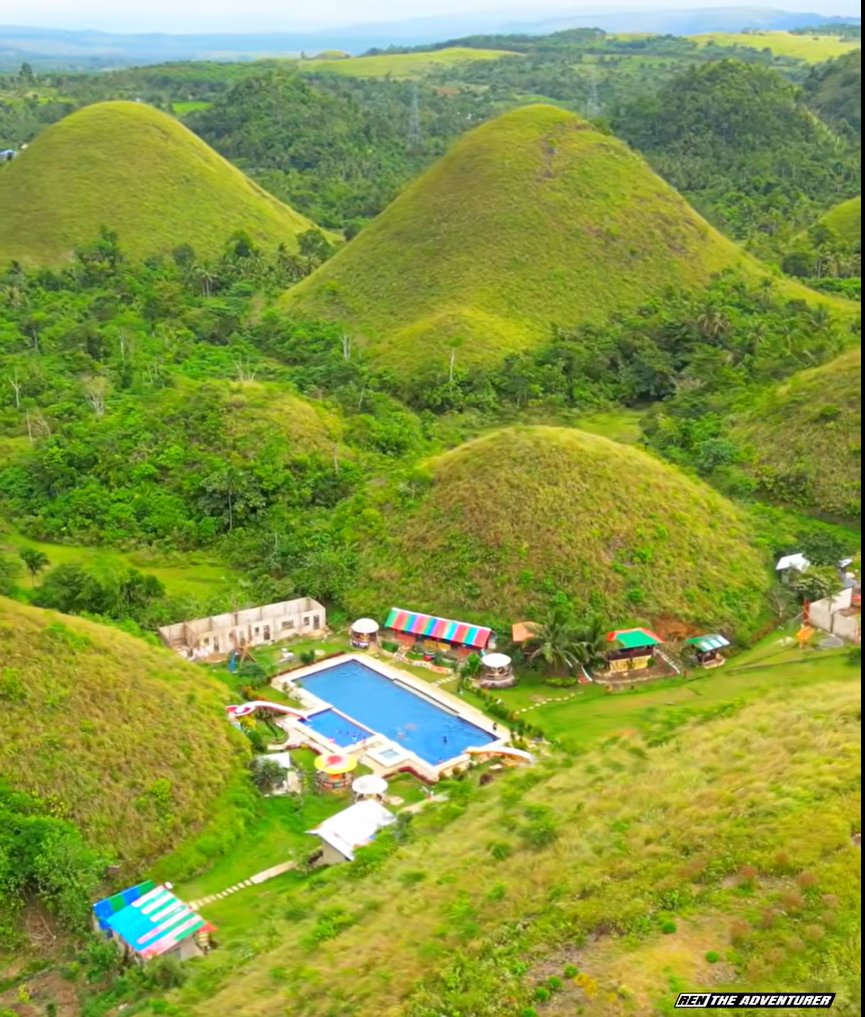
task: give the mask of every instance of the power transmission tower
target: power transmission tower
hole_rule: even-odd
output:
[[[421,134],[418,91],[417,84],[413,82],[411,89],[410,109],[408,129],[408,142],[409,148],[413,151],[419,150],[421,145]]]

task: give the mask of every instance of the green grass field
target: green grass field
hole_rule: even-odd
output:
[[[157,576],[169,595],[193,598],[204,603],[211,601],[230,603],[238,578],[228,568],[214,563],[204,555],[189,555],[177,554],[166,557],[149,552],[124,552],[105,548],[56,544],[38,541],[14,533],[0,535],[0,550],[15,556],[25,547],[32,547],[42,551],[49,559],[50,567],[68,563],[85,564],[111,568],[133,568]],[[21,581],[26,586],[30,580]]]
[[[387,54],[335,59],[312,59],[299,62],[297,67],[302,73],[313,74],[321,73],[342,75],[361,78],[390,77],[397,79],[410,79],[421,78],[432,72],[458,67],[468,62],[496,60],[506,56],[518,55],[504,50],[494,50],[457,47],[448,47],[440,50],[400,54]]]
[[[605,320],[610,314],[634,307],[671,286],[697,289],[723,268],[737,266],[753,278],[767,271],[706,223],[635,154],[615,138],[599,133],[571,113],[552,106],[536,105],[509,112],[463,136],[441,160],[414,182],[373,222],[323,266],[283,297],[286,313],[343,322],[364,343],[373,359],[402,377],[445,378],[452,355],[459,366],[484,365],[548,340],[551,322],[567,327]],[[778,280],[782,293],[856,313],[856,306],[817,295],[796,283]]]
[[[54,265],[69,260],[75,247],[96,240],[103,225],[117,232],[124,251],[135,258],[169,252],[182,243],[190,243],[201,257],[220,253],[231,234],[242,229],[262,246],[274,248],[281,242],[292,249],[298,234],[312,227],[312,223],[265,192],[173,118],[146,105],[129,102],[106,102],[80,109],[43,132],[27,150],[0,171],[0,264],[15,258],[26,265]]]
[[[179,101],[172,104],[172,111],[177,117],[182,117],[194,112],[202,111],[210,108],[213,104],[208,101]]]
[[[744,408],[734,420],[729,436],[752,457],[748,468],[758,482],[761,492],[770,499],[791,504],[803,510],[847,520],[857,520],[861,512],[861,349],[856,347],[822,366],[796,374]]]
[[[757,49],[769,49],[774,55],[790,57],[812,63],[818,63],[835,58],[853,50],[860,49],[862,44],[857,40],[846,40],[830,35],[800,35],[782,31],[755,32],[744,33],[715,33],[693,36],[694,40],[703,45],[713,43],[719,46],[739,46]]]
[[[369,613],[385,602],[460,618],[471,604],[472,618],[499,627],[524,614],[542,614],[554,591],[566,592],[581,610],[598,612],[612,628],[641,620],[659,624],[665,617],[724,628],[743,637],[761,624],[769,581],[768,565],[752,543],[753,536],[741,513],[715,491],[641,450],[574,429],[542,427],[505,428],[469,442],[427,463],[430,485],[410,508],[400,501],[398,510],[385,510],[365,549],[364,562],[350,605],[359,614]]]
[[[668,1013],[677,990],[770,990],[789,985],[838,992],[836,1010],[845,1017],[858,1016],[858,852],[849,835],[859,828],[859,675],[844,655],[787,649],[777,632],[754,650],[689,683],[667,682],[636,693],[589,696],[577,703],[535,711],[528,716],[572,738],[579,755],[547,754],[533,769],[504,774],[482,788],[475,777],[450,790],[452,802],[426,809],[413,821],[410,838],[368,874],[357,864],[306,876],[292,874],[236,894],[204,910],[219,926],[220,949],[189,970],[188,983],[166,999],[176,1017],[232,1012],[241,1017],[276,1017],[288,1006],[308,1017],[425,1017],[436,1014],[506,1017],[535,1011],[557,1017],[649,1017]],[[262,838],[278,845],[290,823],[275,817],[277,802],[263,809]]]

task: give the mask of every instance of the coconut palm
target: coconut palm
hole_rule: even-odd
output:
[[[579,623],[574,633],[575,638],[574,651],[577,661],[586,671],[590,671],[603,665],[606,661],[606,655],[608,648],[606,628],[597,616],[586,619]]]
[[[570,608],[562,604],[555,604],[543,622],[535,626],[535,632],[527,643],[527,659],[532,662],[542,660],[552,668],[572,671],[579,663],[577,648],[578,643],[575,619]]]

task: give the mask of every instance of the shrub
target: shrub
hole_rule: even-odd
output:
[[[507,859],[513,853],[513,849],[511,845],[505,842],[492,842],[488,848],[491,855],[496,861],[502,861]]]
[[[533,806],[525,809],[525,814],[529,818],[529,822],[521,826],[518,831],[521,838],[527,846],[536,850],[547,846],[555,841],[559,834],[558,824],[551,810],[542,806]]]
[[[299,657],[300,660],[303,664],[308,665],[314,662],[315,658],[315,651],[312,649],[308,649],[300,652]]]
[[[547,1002],[551,997],[551,992],[546,986],[536,986],[534,993],[534,999],[539,1002]]]
[[[668,935],[676,932],[677,928],[676,923],[670,919],[665,919],[660,923],[660,927],[663,934]]]
[[[564,969],[563,973],[566,978],[572,979],[576,977],[579,973],[579,969],[575,965],[571,964],[567,964]]]
[[[705,955],[705,958],[707,962],[711,964],[715,964],[719,962],[721,958],[719,952],[709,950]]]

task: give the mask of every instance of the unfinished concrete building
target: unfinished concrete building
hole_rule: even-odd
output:
[[[322,604],[308,596],[292,600],[163,626],[157,631],[167,645],[187,657],[205,657],[217,654],[228,654],[239,647],[262,645],[300,635],[318,635],[326,630],[326,611]]]

